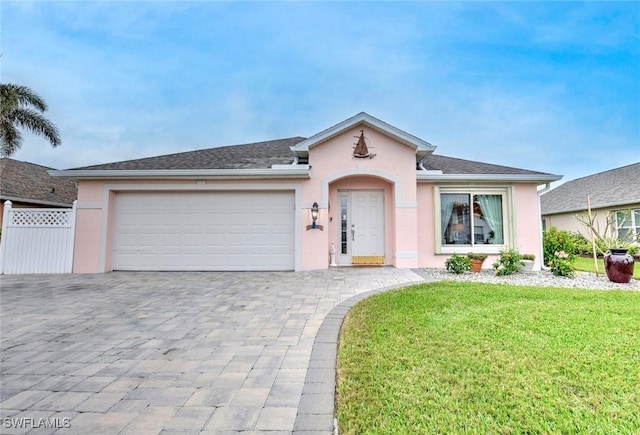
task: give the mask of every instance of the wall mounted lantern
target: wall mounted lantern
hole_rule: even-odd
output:
[[[323,230],[323,226],[321,225],[317,225],[317,221],[319,214],[319,206],[317,202],[314,202],[311,209],[311,213],[312,223],[311,225],[307,225],[306,230],[312,229],[316,229]]]

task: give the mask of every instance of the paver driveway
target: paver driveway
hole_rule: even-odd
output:
[[[33,433],[154,433],[220,433],[240,431],[283,433],[308,431],[331,432],[325,420],[314,420],[314,413],[322,413],[327,397],[302,394],[313,393],[314,376],[329,370],[308,371],[317,332],[330,311],[342,302],[368,291],[423,280],[408,269],[365,268],[289,273],[178,273],[124,272],[90,275],[1,276],[1,389],[2,433],[24,433],[37,426]]]

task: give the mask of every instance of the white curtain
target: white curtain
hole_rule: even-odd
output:
[[[445,233],[451,219],[452,212],[454,207],[455,203],[468,203],[469,199],[468,195],[460,194],[441,194],[441,229],[442,243],[446,243],[445,237]]]
[[[499,195],[476,195],[476,199],[481,209],[484,218],[491,228],[494,233],[494,244],[504,244],[503,227],[502,204],[502,197]]]

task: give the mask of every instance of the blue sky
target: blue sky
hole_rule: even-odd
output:
[[[438,154],[560,174],[567,180],[640,161],[640,3],[492,2],[172,2],[168,1],[108,2],[2,1],[2,81],[27,85],[44,97],[50,107],[47,116],[60,128],[63,144],[54,150],[42,139],[26,134],[23,149],[12,157],[61,169],[211,147],[298,136],[307,137],[363,111],[436,145]]]

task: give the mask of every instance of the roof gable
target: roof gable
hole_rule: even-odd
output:
[[[636,203],[640,203],[640,162],[569,181],[549,191],[541,196],[541,204],[542,214],[552,214],[586,210],[586,196],[589,195],[592,208],[602,208]]]
[[[364,112],[362,112],[354,116],[322,131],[290,148],[299,156],[306,157],[310,149],[323,143],[355,127],[362,125],[369,127],[392,138],[402,144],[414,148],[420,157],[434,151],[436,147],[427,142],[401,130],[374,117]]]

